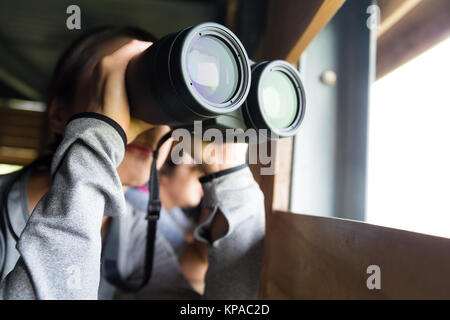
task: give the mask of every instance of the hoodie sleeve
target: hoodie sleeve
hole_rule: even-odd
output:
[[[21,256],[17,264],[0,285],[0,299],[97,299],[100,276],[101,237],[100,232],[103,215],[118,216],[126,212],[125,202],[121,184],[116,168],[123,159],[126,143],[126,135],[120,126],[111,119],[99,114],[91,113],[83,113],[72,118],[67,125],[63,140],[59,146],[52,160],[51,173],[52,180],[50,189],[41,199],[35,208],[16,246]]]
[[[204,192],[203,205],[209,209],[210,215],[207,220],[196,228],[195,235],[197,239],[206,243],[208,247],[208,257],[209,265],[205,281],[205,291],[203,299],[258,299],[260,295],[260,282],[263,254],[263,244],[265,232],[265,220],[264,197],[249,168],[245,166],[236,170],[232,170],[228,173],[215,175],[212,179],[204,179],[202,184]],[[209,237],[213,220],[220,209],[228,224],[228,232],[222,237],[211,243]]]

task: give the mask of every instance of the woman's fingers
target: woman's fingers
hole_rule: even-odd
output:
[[[141,53],[149,47],[153,43],[133,40],[128,43],[117,50],[112,54],[102,59],[100,63],[102,72],[104,76],[104,90],[103,94],[102,113],[118,122],[126,132],[128,141],[132,141],[142,132],[152,127],[137,119],[130,121],[130,108],[126,91],[125,82],[125,74],[128,63],[133,57]]]
[[[113,53],[104,58],[104,62],[107,68],[120,69],[124,70],[128,64],[129,61],[135,56],[141,53],[151,46],[153,42],[147,42],[136,40],[131,40],[131,41],[117,50]]]

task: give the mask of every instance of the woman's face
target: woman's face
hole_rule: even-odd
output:
[[[140,186],[146,183],[150,177],[150,170],[153,159],[153,152],[155,149],[160,138],[171,130],[168,126],[158,126],[141,134],[131,143],[127,145],[124,158],[122,162],[117,169],[120,178],[124,186]],[[170,150],[170,140],[164,143],[159,150],[157,167],[159,169],[164,162]]]
[[[157,126],[141,134],[133,141],[127,145],[123,161],[117,169],[121,181],[124,186],[138,186],[142,185],[148,181],[150,176],[150,170],[153,159],[153,153],[161,137],[171,130],[168,126]],[[59,134],[63,134],[64,130],[64,125],[72,114],[77,111],[70,112],[71,108],[67,106],[60,105],[56,102],[52,101],[49,106],[49,115],[50,125],[53,132]],[[99,60],[103,57],[112,53],[133,39],[130,38],[120,37],[108,41],[98,46],[96,50],[96,54]],[[159,152],[158,164],[158,168],[163,164],[169,152],[170,146],[170,141],[166,141],[162,146]]]

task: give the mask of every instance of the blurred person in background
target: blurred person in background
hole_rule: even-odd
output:
[[[207,249],[205,244],[195,239],[194,234],[195,227],[199,224],[201,219],[200,204],[203,192],[199,178],[204,174],[199,166],[194,164],[192,157],[184,153],[182,163],[176,166],[169,156],[159,171],[160,191],[160,196],[162,207],[157,226],[158,233],[157,237],[163,238],[168,244],[166,253],[172,257],[176,257],[177,265],[159,268],[153,272],[159,272],[168,268],[175,270],[173,272],[178,273],[180,277],[169,277],[169,279],[178,279],[179,283],[171,283],[163,276],[155,275],[146,289],[136,296],[140,298],[161,298],[162,294],[170,298],[180,298],[179,292],[193,291],[187,298],[198,298],[204,292],[204,278],[208,264]],[[128,202],[144,213],[148,203],[148,190],[146,186],[128,189],[125,196]],[[155,256],[158,265],[162,265],[164,260],[168,265],[176,259],[164,259],[165,255],[160,257]]]

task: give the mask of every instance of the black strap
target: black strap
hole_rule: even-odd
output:
[[[156,148],[153,154],[149,184],[149,199],[146,218],[148,222],[147,229],[146,251],[144,271],[144,275],[141,282],[138,284],[131,284],[123,280],[117,265],[117,261],[106,259],[104,267],[106,268],[106,277],[109,282],[125,292],[136,292],[146,286],[150,279],[152,274],[155,243],[157,224],[160,215],[161,205],[159,194],[159,184],[157,166],[156,167],[159,150],[163,143],[171,137],[172,132],[169,132],[160,139]],[[119,239],[115,239],[117,245]],[[115,250],[119,247],[116,245]],[[111,230],[114,235],[114,230]],[[118,233],[114,236],[117,237]]]
[[[238,166],[212,173],[205,176],[200,177],[199,179],[200,183],[205,183],[213,180],[214,179],[221,177],[240,170],[249,166],[248,165],[246,162],[245,164],[239,165]]]

